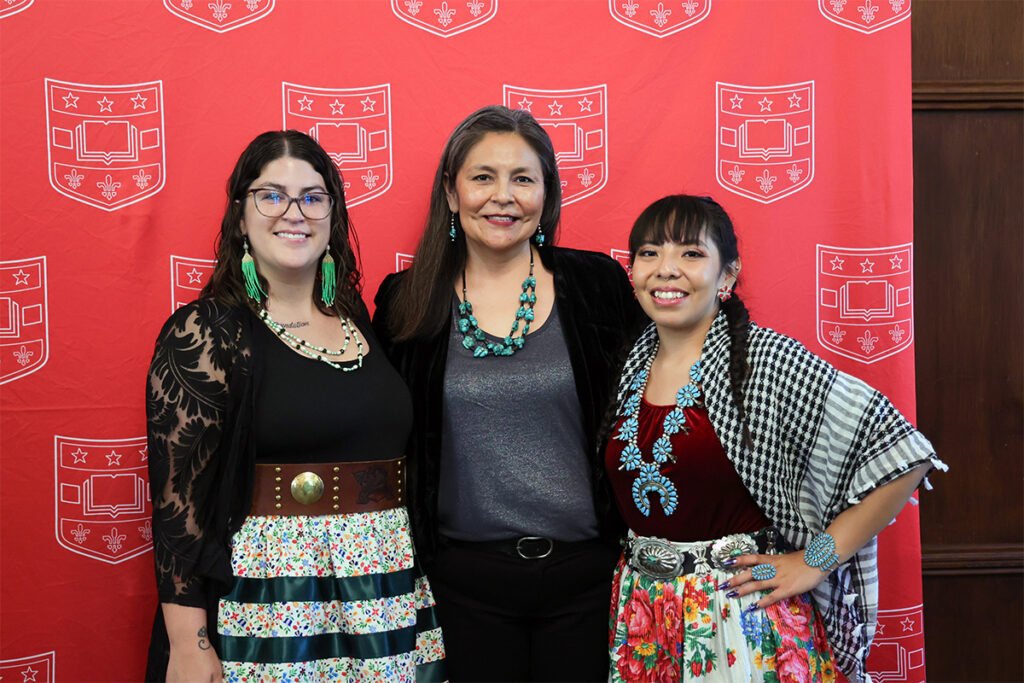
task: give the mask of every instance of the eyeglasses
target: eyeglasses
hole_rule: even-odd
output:
[[[308,192],[296,197],[292,197],[280,191],[272,189],[255,189],[248,192],[253,198],[255,208],[261,215],[272,218],[278,218],[287,213],[292,203],[296,204],[301,214],[308,220],[318,220],[325,219],[330,215],[334,200],[330,194],[319,192]]]

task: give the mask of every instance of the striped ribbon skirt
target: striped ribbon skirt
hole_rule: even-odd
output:
[[[232,564],[235,583],[230,593],[221,599],[217,616],[225,681],[444,681],[444,646],[428,581],[415,564],[406,508],[400,507],[376,512],[320,516],[251,516],[233,538]]]

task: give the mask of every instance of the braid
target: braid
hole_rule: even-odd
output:
[[[749,446],[751,442],[744,403],[744,384],[749,372],[749,367],[747,351],[748,345],[750,316],[746,306],[734,291],[732,297],[721,304],[728,322],[728,331],[730,342],[729,354],[730,358],[729,371],[731,393],[742,425],[743,437],[743,443]]]

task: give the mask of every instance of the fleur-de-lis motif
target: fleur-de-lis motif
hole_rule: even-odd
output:
[[[423,3],[422,0],[406,0],[404,4],[405,4],[410,15],[414,16],[418,14]]]
[[[699,2],[696,0],[688,0],[682,3],[682,6],[686,15],[692,17],[696,12],[699,6]]]
[[[588,168],[584,168],[583,172],[576,174],[584,187],[587,188],[592,184],[595,174]]]
[[[132,176],[132,177],[136,184],[140,189],[144,189],[148,186],[148,182],[152,177],[151,175],[146,173],[144,168],[140,168],[137,174]]]
[[[904,0],[889,0],[890,5],[894,13],[899,13],[903,10]]]
[[[475,17],[478,17],[482,12],[483,7],[484,3],[478,0],[465,3],[468,9],[469,7],[470,14]]]
[[[25,345],[21,345],[19,349],[13,353],[19,365],[23,366],[27,365],[34,354],[34,352],[27,349]]]
[[[790,181],[794,183],[799,181],[800,177],[803,173],[803,169],[801,169],[794,163],[791,168],[787,169],[786,171]]]
[[[622,4],[622,7],[626,15],[631,18],[634,17],[639,7],[638,3],[631,0],[630,1]]]
[[[452,23],[452,18],[456,11],[454,8],[449,8],[447,2],[442,2],[442,5],[440,9],[435,9],[434,13],[438,18],[439,23],[444,27],[446,27]]]
[[[140,534],[145,541],[151,541],[153,536],[151,523],[148,519],[143,526],[137,527]]]
[[[112,527],[110,533],[102,536],[103,540],[107,541],[107,547],[111,553],[116,553],[121,550],[123,543],[126,538],[126,534],[120,534],[116,527]]]
[[[879,338],[873,335],[870,330],[865,330],[864,334],[856,340],[860,342],[862,350],[866,353],[873,352],[875,344]]]
[[[181,7],[186,10],[188,10],[192,9],[193,5],[193,0],[181,0]]]
[[[69,186],[73,189],[77,189],[81,185],[84,175],[79,173],[78,170],[73,168],[69,174],[65,174],[64,177],[67,181]]]
[[[663,2],[658,2],[658,8],[650,10],[650,14],[654,19],[655,24],[660,28],[664,26],[668,21],[668,17],[672,14],[672,10],[665,8]]]
[[[373,189],[376,185],[380,177],[373,173],[373,169],[368,169],[367,173],[361,176],[367,189]]]
[[[96,183],[97,187],[101,189],[102,196],[108,200],[113,199],[117,194],[117,188],[121,187],[121,183],[113,180],[111,175],[107,174],[104,181]]]
[[[251,12],[257,9],[259,4],[259,0],[246,0],[246,5],[247,9]]]
[[[91,530],[84,527],[82,523],[79,523],[77,527],[70,530],[74,538],[75,542],[81,545],[85,542]]]
[[[906,330],[902,329],[898,322],[893,329],[889,330],[889,334],[892,339],[894,343],[899,344],[906,332]]]
[[[766,194],[770,192],[773,188],[774,183],[778,177],[770,175],[769,171],[766,168],[761,175],[756,177],[761,190]]]
[[[865,0],[865,4],[858,7],[864,22],[870,24],[874,19],[879,7],[873,4],[872,0]]]
[[[732,182],[738,184],[742,179],[745,174],[745,170],[742,169],[736,164],[733,169],[728,171],[728,173]]]
[[[842,342],[846,334],[846,331],[841,329],[837,324],[834,329],[829,331],[828,333],[832,339],[833,343],[838,344]]]
[[[223,0],[217,0],[208,4],[208,8],[213,11],[213,17],[219,21],[223,21],[227,18],[228,12],[231,8],[231,4],[226,2]]]
[[[830,4],[833,12],[840,15],[843,11],[848,0],[830,0]]]

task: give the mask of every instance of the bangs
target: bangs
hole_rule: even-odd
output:
[[[660,200],[647,208],[636,220],[629,237],[630,258],[634,257],[640,247],[645,244],[661,244],[667,242],[690,245],[700,244],[701,237],[709,224],[710,217],[703,201],[697,197],[683,196],[673,196]]]

